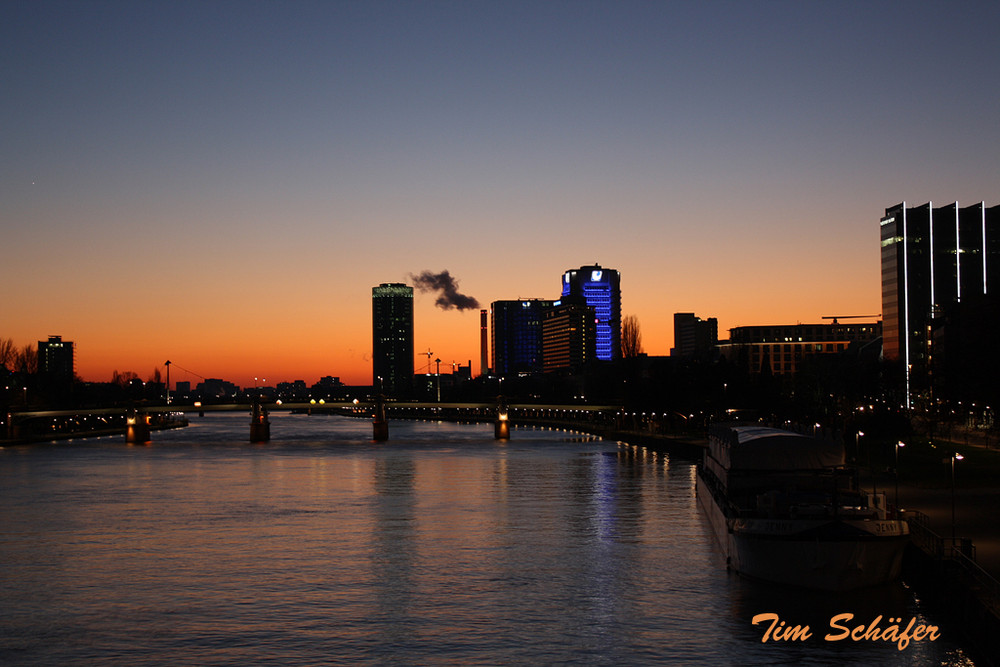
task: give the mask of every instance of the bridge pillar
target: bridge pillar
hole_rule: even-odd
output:
[[[126,442],[129,444],[146,444],[151,442],[151,433],[150,418],[148,414],[135,408],[131,408],[126,414]]]
[[[508,440],[510,436],[509,409],[506,400],[503,395],[498,396],[496,418],[494,425],[495,440]]]
[[[259,398],[255,398],[252,405],[250,429],[250,442],[255,443],[268,442],[270,439],[270,424],[266,407],[262,405]]]
[[[13,422],[13,413],[6,413],[6,439],[11,440],[17,439],[20,434],[20,429],[16,427]]]
[[[378,441],[384,441],[388,440],[389,434],[388,424],[385,407],[385,395],[379,394],[376,400],[373,416],[373,440]]]

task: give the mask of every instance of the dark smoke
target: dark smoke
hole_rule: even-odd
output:
[[[425,270],[419,276],[411,273],[410,278],[417,289],[423,292],[440,292],[435,304],[445,310],[455,308],[459,310],[474,309],[480,309],[478,299],[459,293],[457,283],[447,270],[437,274]]]

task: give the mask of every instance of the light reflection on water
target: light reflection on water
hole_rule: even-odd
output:
[[[0,450],[0,560],[3,564],[0,657],[2,664],[240,664],[272,661],[277,664],[554,664],[962,664],[962,654],[948,638],[899,651],[889,644],[822,642],[831,615],[847,611],[862,619],[925,614],[902,584],[841,598],[765,586],[729,575],[696,502],[691,464],[634,448],[555,431],[515,430],[509,443],[494,442],[491,427],[427,422],[392,422],[389,443],[372,444],[370,422],[332,417],[272,415],[272,443],[251,446],[246,415],[208,415],[183,430],[155,433],[152,446],[128,447],[118,438]],[[761,643],[762,630],[749,621],[766,610],[817,629],[807,643]]]

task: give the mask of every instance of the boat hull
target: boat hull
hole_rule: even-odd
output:
[[[709,519],[716,538],[723,550],[730,568],[746,576],[772,582],[813,589],[839,591],[870,587],[890,582],[899,576],[903,554],[908,538],[908,528],[906,522],[890,520],[877,521],[814,519],[740,519],[726,516],[700,474],[697,491],[699,502]]]

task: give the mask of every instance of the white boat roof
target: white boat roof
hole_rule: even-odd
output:
[[[808,470],[844,466],[845,454],[842,442],[819,438],[775,428],[754,425],[750,426],[732,426],[717,428],[711,441],[711,455],[729,470]]]

